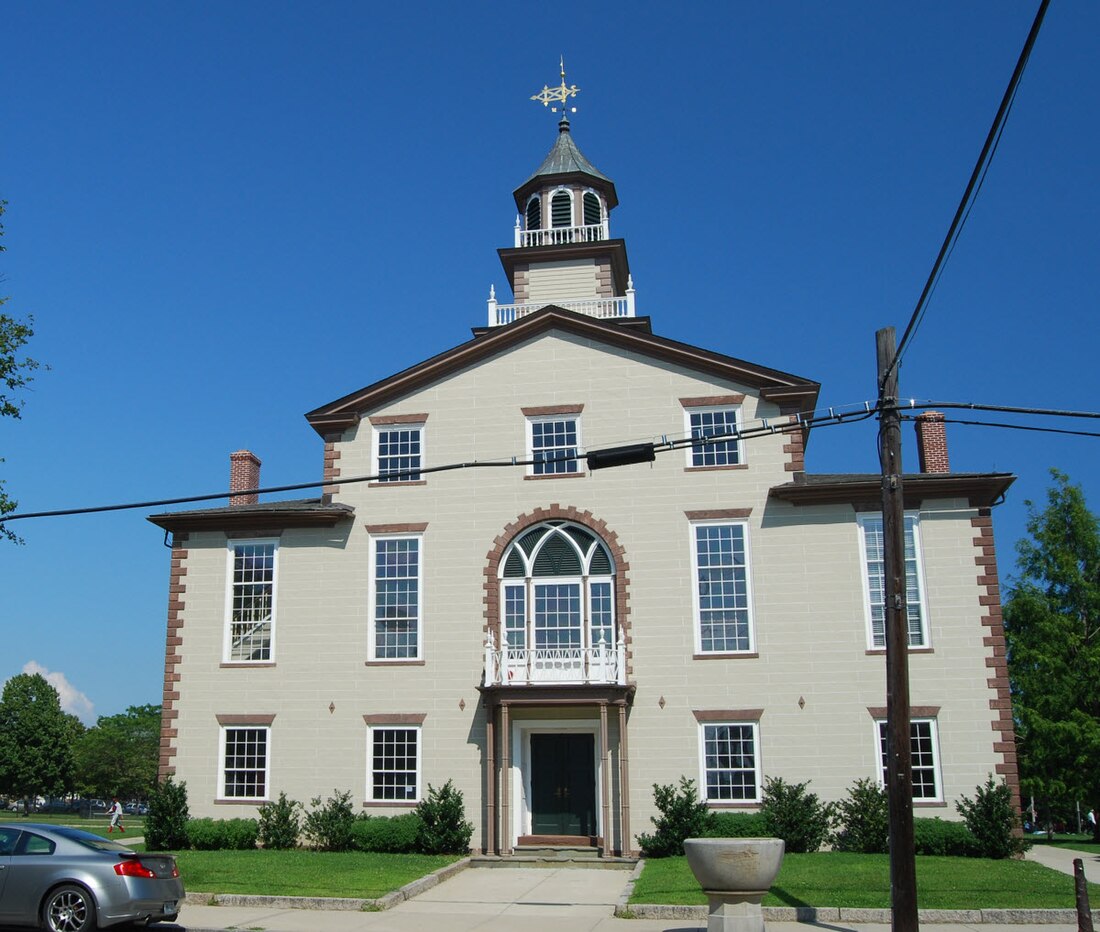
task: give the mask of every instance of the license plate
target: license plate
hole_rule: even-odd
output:
[[[163,904],[163,912],[166,914],[175,914],[177,911],[177,901],[168,901]]]

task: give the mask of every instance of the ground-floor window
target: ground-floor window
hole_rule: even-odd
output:
[[[223,727],[222,732],[222,783],[220,797],[230,799],[266,799],[269,782],[270,727]]]
[[[709,802],[754,802],[760,799],[760,788],[758,727],[755,722],[701,723],[702,779],[705,799]]]
[[[376,802],[414,802],[420,799],[420,727],[386,727],[374,726],[369,728],[368,747],[368,778],[369,800]]]
[[[936,726],[936,719],[912,719],[910,725],[910,734],[913,799],[920,801],[937,801],[941,799]],[[882,780],[885,786],[887,779],[888,754],[887,749],[887,724],[885,720],[877,723],[882,770]]]

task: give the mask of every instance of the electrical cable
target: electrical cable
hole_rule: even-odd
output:
[[[1060,428],[1051,428],[1032,425],[1012,424],[1001,422],[976,421],[959,419],[946,418],[940,423],[972,426],[995,427],[999,428],[1087,437],[1093,437],[1100,438],[1100,431],[1083,431]],[[918,419],[902,415],[902,420],[913,421]]]

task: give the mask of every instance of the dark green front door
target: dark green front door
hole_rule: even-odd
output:
[[[539,835],[596,836],[594,736],[590,734],[531,734],[532,834]]]

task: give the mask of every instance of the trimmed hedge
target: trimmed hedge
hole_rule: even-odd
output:
[[[355,849],[366,852],[399,854],[414,853],[417,849],[417,839],[423,823],[419,816],[414,812],[391,817],[383,816],[371,816],[362,814],[357,817],[352,828],[352,844]]]
[[[976,840],[966,825],[960,822],[948,821],[938,818],[925,818],[915,817],[913,821],[915,854],[920,855],[974,857],[980,856]]]
[[[762,813],[737,812],[717,812],[710,815],[703,837],[753,838],[766,837],[768,833],[765,818]]]
[[[201,818],[188,820],[186,830],[189,846],[197,850],[249,850],[255,848],[259,832],[257,820],[239,818],[223,820]]]

